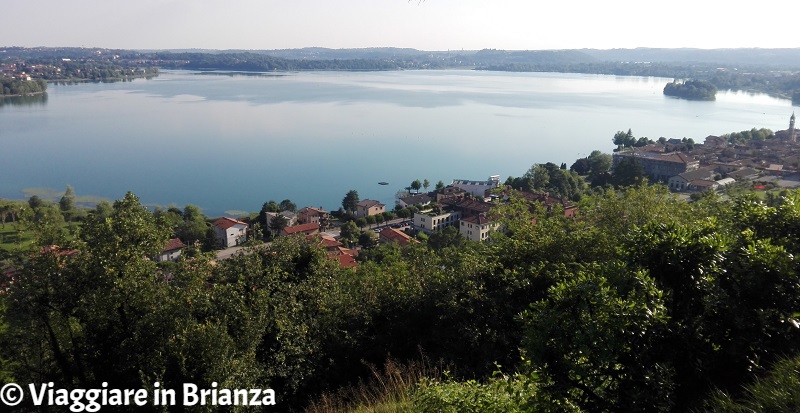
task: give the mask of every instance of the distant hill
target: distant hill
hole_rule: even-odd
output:
[[[122,50],[95,48],[65,48],[43,47],[36,48],[0,47],[0,68],[23,61],[33,65],[65,66],[70,59],[84,65],[80,73],[106,65],[158,70],[156,68],[206,70],[254,71],[346,70],[368,71],[464,68],[493,71],[577,73],[659,77],[683,80],[701,80],[709,82],[719,90],[742,90],[767,93],[776,96],[796,99],[800,94],[800,48],[767,49],[753,48],[722,49],[666,48],[542,50],[507,50],[487,49],[476,51],[464,50],[426,51],[409,48],[382,47],[349,49],[335,49],[316,47],[274,50],[207,50],[203,49],[163,50]]]
[[[511,51],[488,49],[479,51],[470,57],[477,64],[516,64],[514,63],[559,64],[588,63],[597,61],[597,59],[589,54],[578,50],[541,50],[519,51]]]
[[[118,55],[124,58],[145,58],[149,55],[168,53],[197,55],[204,54],[211,55],[248,54],[267,55],[275,58],[291,60],[347,60],[414,61],[423,67],[440,67],[448,65],[462,66],[467,65],[481,66],[494,65],[559,65],[595,64],[607,62],[678,64],[682,65],[701,64],[707,65],[786,68],[800,71],[800,48],[767,49],[755,48],[711,49],[679,48],[589,49],[549,50],[499,50],[495,49],[471,50],[428,51],[409,48],[383,47],[336,49],[317,47],[293,49],[253,50],[174,49],[170,50],[134,50],[68,47],[40,47],[36,48],[0,47],[0,58],[15,56],[25,58],[95,58],[106,55]]]
[[[714,63],[728,65],[767,66],[800,68],[800,48],[766,49],[754,48],[706,49],[682,48],[678,49],[660,48],[638,48],[634,49],[612,49],[608,50],[588,49],[581,49],[582,52],[600,61],[632,62],[673,63]]]

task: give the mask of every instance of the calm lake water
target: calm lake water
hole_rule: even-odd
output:
[[[46,101],[29,105],[0,103],[0,198],[22,199],[26,188],[51,188],[62,191],[70,183],[79,195],[94,195],[116,200],[131,190],[146,204],[177,205],[196,204],[212,216],[234,211],[258,211],[265,201],[290,198],[300,207],[310,205],[336,210],[347,190],[356,189],[361,198],[377,199],[393,207],[395,193],[415,179],[450,182],[454,179],[486,179],[489,175],[520,176],[535,162],[571,163],[597,149],[611,153],[614,133],[631,128],[636,137],[690,137],[701,143],[708,136],[755,128],[786,129],[793,109],[791,102],[758,94],[720,92],[715,102],[693,102],[662,96],[662,87],[672,79],[548,73],[508,73],[448,70],[444,71],[355,72],[306,72],[256,76],[163,71],[156,79],[104,84],[49,85]]]

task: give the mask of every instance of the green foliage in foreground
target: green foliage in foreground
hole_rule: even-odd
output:
[[[741,397],[735,400],[728,394],[718,391],[706,404],[708,413],[744,413],[791,412],[800,411],[800,357],[781,360],[776,363],[766,376],[746,386]]]
[[[737,403],[747,396],[742,387],[761,379],[779,358],[800,356],[800,278],[798,274],[800,194],[791,191],[768,205],[751,196],[726,201],[710,195],[690,204],[678,201],[662,186],[641,186],[584,197],[575,220],[530,209],[516,200],[500,208],[508,234],[495,236],[487,243],[411,244],[403,248],[378,246],[356,270],[343,269],[302,237],[281,237],[268,248],[253,248],[220,263],[202,255],[164,268],[148,259],[166,243],[172,229],[143,208],[131,193],[103,213],[90,215],[66,247],[80,251],[72,256],[34,251],[16,256],[22,272],[3,297],[7,309],[0,321],[0,357],[5,377],[24,383],[55,382],[66,388],[86,388],[107,380],[110,388],[146,388],[157,380],[170,389],[185,381],[208,387],[215,380],[221,388],[274,388],[281,410],[302,409],[323,394],[332,394],[371,375],[370,365],[382,365],[389,357],[404,365],[423,357],[446,365],[453,375],[419,380],[409,396],[416,411],[432,411],[656,412],[696,410],[719,391]],[[511,378],[492,376],[497,364],[511,367]]]
[[[421,380],[413,391],[413,411],[421,413],[449,413],[472,412],[499,413],[514,413],[527,411],[527,398],[536,392],[530,381],[514,377],[500,376],[491,378],[485,384],[474,380],[462,382],[448,380],[441,382],[429,379]]]

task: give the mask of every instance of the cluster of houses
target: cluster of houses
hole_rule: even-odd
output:
[[[509,193],[493,194],[492,190],[500,187],[500,179],[498,175],[492,175],[486,181],[454,180],[452,184],[439,191],[402,198],[398,201],[398,205],[405,206],[411,205],[423,208],[429,204],[436,203],[439,207],[427,212],[415,213],[412,219],[412,230],[431,234],[451,226],[456,227],[460,235],[469,240],[477,242],[486,241],[492,231],[497,231],[500,225],[491,212],[498,204],[495,200],[499,197],[508,198]],[[566,217],[573,217],[578,207],[563,199],[552,197],[548,194],[537,194],[520,191],[519,196],[530,203],[541,205],[548,211],[555,211],[557,207]]]
[[[756,180],[765,176],[781,176],[797,172],[800,165],[800,147],[797,143],[796,132],[794,126],[795,117],[793,113],[790,119],[789,129],[776,132],[774,138],[762,140],[752,140],[744,144],[730,144],[726,137],[708,136],[702,144],[696,144],[690,149],[679,139],[669,139],[662,143],[649,145],[631,150],[616,152],[613,156],[614,166],[626,159],[632,159],[641,167],[647,177],[653,182],[662,182],[672,190],[678,192],[689,192],[718,190],[737,182]]]
[[[477,242],[487,241],[491,231],[497,230],[500,225],[490,212],[498,205],[497,197],[507,197],[508,193],[497,195],[493,190],[500,187],[500,175],[492,175],[486,181],[455,179],[450,185],[435,191],[410,195],[397,200],[397,208],[414,206],[421,211],[413,214],[408,226],[388,225],[376,231],[380,243],[392,243],[402,246],[418,241],[411,235],[420,232],[431,234],[450,226],[455,227],[464,238]],[[321,208],[306,207],[296,211],[267,212],[265,218],[268,226],[279,216],[286,221],[280,236],[299,235],[325,249],[329,257],[338,261],[343,268],[357,267],[358,250],[346,247],[334,237],[325,232],[330,219],[329,213]],[[230,217],[222,217],[213,222],[214,233],[220,245],[227,248],[246,243],[248,234],[248,223]],[[543,194],[519,193],[523,199],[543,206],[550,211],[557,207],[568,217],[574,216],[577,207],[566,201]],[[366,199],[358,202],[354,217],[360,218],[383,214],[386,210],[386,205],[376,200]],[[176,238],[169,241],[156,261],[176,261],[180,256],[180,251],[186,246]]]
[[[0,77],[23,81],[30,81],[34,78],[36,74],[26,72],[26,70],[31,70],[39,72],[47,69],[55,71],[56,73],[61,72],[60,68],[51,67],[47,65],[40,64],[26,65],[19,65],[15,62],[9,62],[11,63],[0,64]]]

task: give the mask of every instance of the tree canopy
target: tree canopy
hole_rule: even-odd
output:
[[[800,292],[797,233],[800,224],[800,191],[787,191],[767,204],[754,196],[704,197],[690,204],[677,199],[663,186],[635,185],[582,196],[579,214],[571,218],[520,207],[516,199],[495,206],[504,228],[483,244],[464,240],[453,228],[431,235],[426,242],[375,246],[373,235],[363,236],[354,221],[342,225],[342,240],[352,246],[360,240],[369,247],[356,270],[341,267],[325,249],[301,236],[279,237],[270,246],[251,247],[223,261],[202,254],[165,266],[154,261],[173,231],[129,193],[103,212],[89,214],[77,238],[66,242],[61,250],[43,249],[40,243],[15,255],[19,273],[0,295],[0,379],[31,383],[57,382],[61,388],[86,388],[104,380],[112,388],[148,388],[157,380],[169,389],[187,383],[224,388],[274,388],[282,409],[301,410],[324,394],[367,378],[388,359],[407,364],[426,358],[450,366],[448,376],[433,375],[413,386],[410,411],[529,411],[695,411],[752,406],[767,398],[779,406],[791,406],[788,395],[800,393],[793,369],[800,355]],[[541,165],[533,173],[548,173],[552,167]]]
[[[342,206],[345,211],[349,213],[353,213],[356,211],[359,200],[359,196],[357,190],[349,190],[345,196],[342,201]]]

